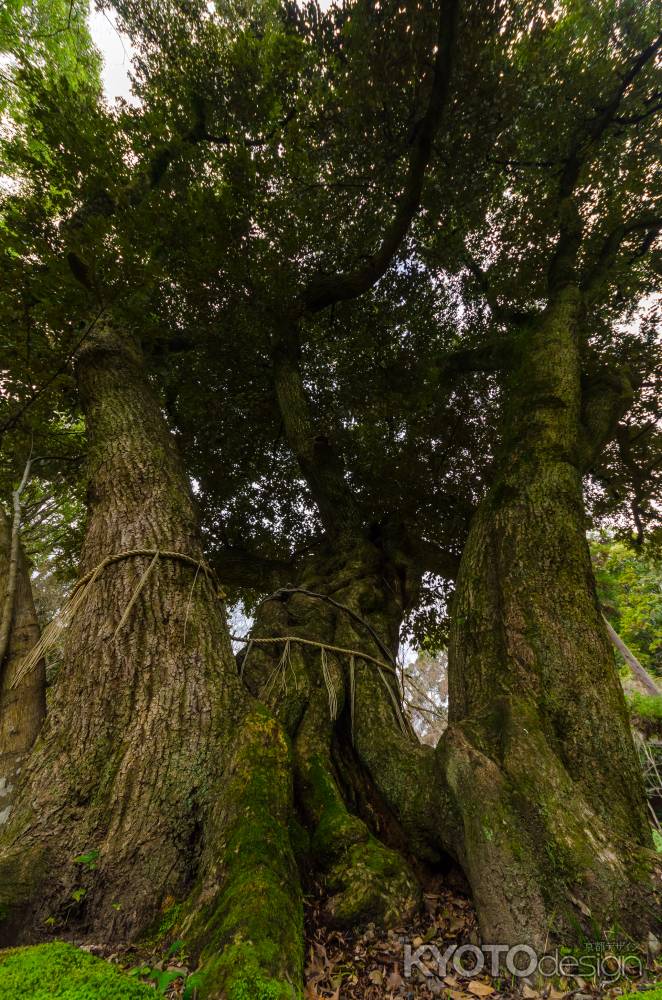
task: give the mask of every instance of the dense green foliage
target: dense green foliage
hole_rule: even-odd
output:
[[[78,7],[71,8],[72,24],[52,37],[65,53],[27,45],[24,20],[12,14],[12,49],[22,53],[11,82],[17,97],[12,131],[0,167],[20,184],[2,202],[3,327],[7,370],[2,404],[4,497],[30,449],[55,456],[41,471],[49,491],[66,478],[68,505],[77,493],[78,415],[69,361],[96,315],[110,306],[138,328],[198,489],[210,556],[245,555],[239,585],[262,593],[266,588],[250,557],[293,561],[328,529],[319,513],[322,499],[284,427],[273,363],[289,324],[317,438],[328,442],[364,526],[422,549],[427,582],[417,598],[418,637],[435,631],[476,502],[484,492],[495,447],[503,365],[518,335],[511,322],[538,309],[550,244],[557,231],[559,166],[573,149],[581,150],[584,189],[578,208],[587,217],[576,262],[592,288],[583,355],[588,436],[595,436],[594,401],[627,365],[637,398],[615,437],[587,456],[589,491],[598,518],[630,509],[641,526],[654,517],[656,432],[649,421],[656,332],[651,317],[625,327],[654,282],[655,192],[649,168],[655,155],[654,75],[645,65],[600,139],[583,136],[586,111],[609,100],[619,74],[652,37],[653,5],[566,3],[553,17],[541,5],[467,5],[459,27],[463,39],[454,55],[451,114],[441,119],[420,216],[396,248],[381,280],[361,298],[322,311],[316,304],[323,284],[369,260],[396,211],[414,134],[425,112],[431,84],[430,41],[437,33],[432,8],[330,7],[259,2],[242,12],[227,5],[122,3],[116,9],[135,49],[135,89],[142,105],[104,108]],[[614,47],[604,41],[621,20],[629,25]],[[642,426],[648,464],[641,468]]]
[[[632,715],[637,719],[656,724],[656,726],[662,728],[662,697],[656,696],[646,695],[635,692],[628,697],[628,701]]]
[[[662,676],[662,562],[658,551],[652,547],[637,548],[606,536],[591,541],[592,557],[599,597],[606,615],[615,629],[637,658],[647,670]]]
[[[117,967],[71,945],[59,941],[49,944],[11,950],[0,954],[0,995],[21,1000],[148,1000],[155,997],[154,989],[138,982],[120,971]]]

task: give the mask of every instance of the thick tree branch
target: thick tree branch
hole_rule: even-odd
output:
[[[548,286],[552,293],[574,279],[574,271],[583,233],[581,214],[575,200],[575,194],[580,177],[593,149],[597,146],[611,125],[615,124],[618,112],[624,98],[639,75],[662,48],[662,33],[642,51],[622,78],[611,96],[592,120],[578,131],[572,144],[560,178],[557,197],[557,210],[559,221],[559,237],[548,269]]]
[[[412,542],[416,558],[424,572],[429,572],[448,580],[455,580],[460,567],[460,555],[452,552],[424,539],[416,539]]]
[[[662,229],[662,216],[650,213],[641,217],[622,224],[614,228],[605,238],[593,265],[585,269],[580,286],[588,301],[597,294],[607,280],[616,261],[623,242],[630,235],[637,232],[643,232],[646,252]]]
[[[615,372],[604,370],[582,379],[582,404],[581,427],[583,434],[581,464],[584,471],[588,471],[599,458],[605,447],[615,437],[619,421],[632,403],[634,392],[629,374],[623,371]]]
[[[494,292],[490,279],[489,271],[484,271],[465,247],[463,255],[468,268],[474,277],[482,294],[485,299],[494,318],[498,322],[506,324],[516,324],[524,318],[523,314],[513,309],[509,309],[500,305]]]
[[[294,320],[281,328],[274,343],[272,354],[274,386],[287,440],[294,454],[316,504],[323,524],[331,533],[359,527],[361,519],[337,452],[329,438],[316,427],[300,368],[300,345],[298,324]]]
[[[419,206],[426,172],[431,157],[433,141],[449,94],[455,48],[460,0],[440,0],[439,30],[432,88],[427,111],[416,128],[403,187],[393,219],[383,235],[381,244],[376,252],[354,270],[327,276],[317,275],[300,296],[299,302],[302,313],[315,313],[335,303],[357,297],[367,291],[383,276],[407,233]]]
[[[270,593],[292,582],[296,569],[295,561],[280,560],[263,557],[243,549],[233,548],[231,549],[218,549],[208,556],[208,560],[220,582],[229,586],[254,590],[263,593]]]
[[[457,375],[481,372],[496,372],[508,367],[512,363],[516,349],[516,342],[514,338],[506,334],[498,337],[490,337],[480,344],[463,348],[450,352],[441,362],[439,370],[439,384],[443,384]]]

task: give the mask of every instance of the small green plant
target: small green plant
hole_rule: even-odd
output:
[[[175,940],[170,946],[166,954],[166,958],[172,958],[176,956],[183,960],[186,952],[186,946],[184,940]]]
[[[82,888],[78,888],[71,893],[71,899],[76,902],[80,902],[86,894],[86,889]]]
[[[146,965],[139,965],[141,966],[136,966],[130,969],[127,974],[132,977],[147,977],[151,975],[152,970],[150,966]]]
[[[167,992],[171,984],[177,980],[182,979],[186,981],[186,975],[182,970],[172,969],[161,970],[153,968],[148,965],[140,965],[129,970],[128,975],[135,978],[139,978],[147,980],[154,984],[157,992],[163,995]]]
[[[658,987],[650,990],[645,990],[642,992],[634,992],[623,995],[619,1000],[662,1000],[662,987]]]
[[[204,979],[204,975],[200,973],[195,973],[187,977],[183,994],[182,1000],[197,1000],[198,994],[202,986]]]
[[[652,833],[653,837],[653,841],[656,852],[662,853],[662,833],[654,827]]]
[[[95,870],[98,866],[97,862],[100,856],[100,851],[97,849],[93,849],[78,855],[72,859],[74,863],[82,865],[89,870]]]

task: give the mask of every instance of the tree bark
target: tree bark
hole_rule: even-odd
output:
[[[418,586],[409,566],[367,539],[357,539],[311,557],[303,567],[296,587],[273,595],[260,607],[251,636],[254,641],[239,654],[240,668],[254,694],[271,706],[286,727],[294,747],[296,803],[300,820],[309,837],[308,869],[324,877],[328,922],[351,927],[371,919],[383,926],[401,925],[419,906],[421,866],[448,866],[446,847],[458,837],[458,819],[449,796],[436,778],[434,751],[421,745],[405,723],[397,682],[387,659],[397,651],[399,630],[411,586]],[[371,660],[295,641],[299,638],[365,654],[385,664],[383,668]],[[290,643],[261,644],[259,639],[292,636]]]
[[[63,665],[55,684],[50,711],[0,843],[0,895],[3,943],[38,939],[48,929],[110,940],[180,936],[204,965],[204,997],[293,997],[303,974],[302,909],[298,875],[289,837],[292,795],[290,747],[279,723],[250,697],[238,679],[221,601],[204,568],[197,520],[185,471],[143,369],[138,346],[128,334],[101,323],[80,351],[76,370],[89,441],[89,515],[81,562],[82,574],[91,571],[110,554],[143,549],[181,553],[194,563],[172,557],[134,556],[111,563],[96,577],[67,631]]]
[[[503,449],[491,489],[476,514],[462,558],[455,599],[449,660],[450,724],[437,752],[463,821],[463,838],[458,850],[472,887],[484,940],[525,944],[540,948],[560,938],[566,943],[579,935],[580,926],[595,937],[595,924],[643,934],[659,920],[658,883],[645,808],[645,797],[623,697],[596,596],[585,532],[581,470],[579,353],[575,332],[576,294],[570,287],[520,339],[520,361],[504,389]]]
[[[8,643],[7,654],[0,666],[0,828],[7,822],[22,769],[42,724],[46,711],[45,688],[45,664],[42,659],[29,674],[16,683],[17,669],[39,638],[40,631],[34,604],[28,564],[23,552],[19,547]],[[12,530],[11,521],[0,507],[0,579],[5,579],[9,569]]]

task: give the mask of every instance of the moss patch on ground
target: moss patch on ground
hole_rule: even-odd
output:
[[[48,944],[12,949],[0,953],[0,997],[10,997],[14,1000],[154,1000],[155,994],[153,989],[129,977],[116,967],[64,942],[54,942]]]

